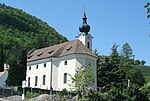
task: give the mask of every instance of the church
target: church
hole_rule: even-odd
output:
[[[75,40],[70,41],[59,44],[53,46],[42,48],[43,49],[31,50],[32,51],[28,52],[27,59],[27,65],[26,78],[27,84],[26,82],[27,87],[37,88],[50,90],[52,89],[56,91],[61,91],[62,89],[66,89],[69,91],[73,88],[68,85],[71,83],[71,77],[68,75],[70,74],[73,76],[76,72],[77,69],[81,67],[81,66],[85,68],[88,66],[89,66],[93,69],[92,70],[94,77],[94,82],[92,86],[93,89],[97,89],[97,67],[96,65],[97,57],[92,51],[92,39],[93,37],[89,34],[90,28],[90,27],[87,23],[87,18],[85,13],[84,11],[84,15],[82,19],[83,21],[79,28],[80,33],[76,38]]]

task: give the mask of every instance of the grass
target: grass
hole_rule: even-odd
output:
[[[150,82],[150,66],[142,66],[144,65],[138,67],[141,71],[143,74],[145,78],[146,84],[149,82]]]
[[[145,81],[146,84],[150,82],[150,76],[144,76],[146,83]]]

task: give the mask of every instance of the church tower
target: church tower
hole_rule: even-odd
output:
[[[85,11],[84,10],[84,15],[82,19],[83,21],[79,28],[80,33],[76,38],[80,40],[86,47],[92,51],[92,38],[93,38],[88,32],[90,31],[90,27],[87,23],[87,19]]]

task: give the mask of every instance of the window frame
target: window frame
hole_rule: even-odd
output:
[[[39,85],[38,84],[38,76],[35,76],[35,86]]]
[[[43,75],[43,83],[41,84],[45,85],[46,83],[46,75]]]
[[[31,66],[29,66],[29,70],[31,70]]]
[[[63,78],[64,76],[63,83],[66,84],[67,82],[67,73],[64,73],[64,74]]]
[[[68,60],[64,61],[64,65],[67,65],[68,64],[67,61]]]
[[[46,67],[46,63],[44,63],[44,67]]]
[[[90,42],[87,42],[87,48],[91,49],[90,48]]]
[[[30,87],[30,83],[31,79],[32,78],[28,77],[28,87]]]
[[[38,65],[36,65],[36,69],[38,69]]]

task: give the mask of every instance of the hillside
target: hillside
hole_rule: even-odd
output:
[[[46,38],[42,40],[46,41],[46,46],[47,46],[60,43],[67,41],[67,39],[61,35],[57,33],[55,29],[54,29],[44,22],[37,18],[26,13],[21,10],[13,8],[9,6],[5,6],[4,4],[0,4],[0,26],[1,32],[0,34],[6,35],[6,34],[10,36],[14,36],[18,38],[25,37],[29,39],[28,41],[36,42],[38,38]],[[34,46],[37,47],[39,45],[35,46],[37,45]],[[42,47],[41,45],[40,47]],[[3,33],[4,32],[6,33]]]
[[[26,13],[21,10],[7,6],[4,4],[0,4],[0,71],[3,71],[3,65],[4,63],[8,63],[10,66],[9,77],[7,81],[8,85],[21,85],[21,82],[24,78],[25,80],[26,64],[26,56],[27,52],[33,48],[37,48],[36,49],[49,46],[67,41],[67,38],[58,33],[55,29],[51,27],[47,24],[41,20],[33,16]]]
[[[150,66],[145,66],[143,65],[138,67],[142,72],[145,78],[146,82],[146,83],[150,82]]]

